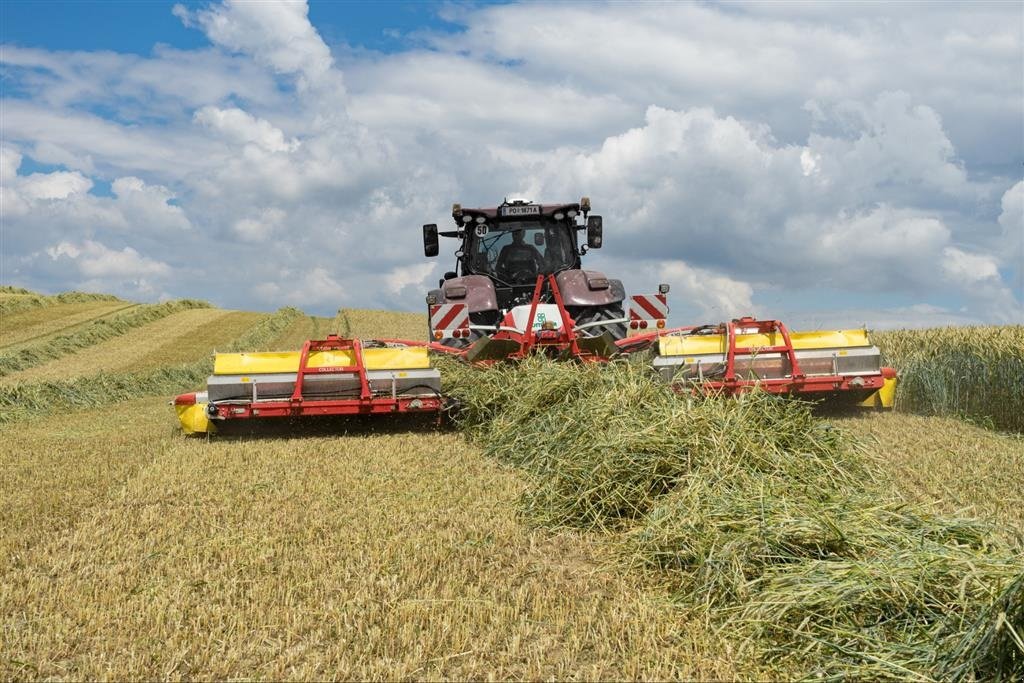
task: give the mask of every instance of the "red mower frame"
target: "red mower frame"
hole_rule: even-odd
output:
[[[239,401],[208,404],[208,414],[211,420],[342,415],[374,415],[379,414],[440,412],[446,407],[442,396],[374,396],[367,375],[362,353],[362,343],[357,339],[342,338],[336,335],[329,335],[325,340],[307,340],[302,349],[293,393],[289,399],[252,402]],[[308,398],[303,395],[304,379],[310,375],[341,373],[358,375],[360,388],[359,398],[343,399],[324,399]],[[351,351],[356,364],[348,366],[308,367],[310,352],[327,350]],[[394,341],[411,345],[423,345],[399,340]]]

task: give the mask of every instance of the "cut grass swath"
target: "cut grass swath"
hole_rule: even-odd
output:
[[[34,382],[0,388],[0,424],[59,410],[88,407],[97,407],[147,395],[181,393],[202,383],[212,370],[212,357],[204,360],[182,365],[161,367],[136,373],[106,373],[67,380]],[[254,326],[250,331],[236,340],[226,351],[256,350],[263,347],[303,313],[295,308],[284,308]]]
[[[36,294],[20,288],[10,288],[11,291],[3,290],[3,294],[10,295],[0,297],[0,315],[5,315],[31,308],[51,305],[61,303],[70,303],[90,301],[121,301],[115,295],[80,292],[74,291],[51,296]]]
[[[606,367],[562,364],[534,359],[484,372],[446,363],[447,390],[463,403],[462,425],[490,456],[527,468],[535,482],[520,499],[524,515],[543,524],[620,531],[630,561],[671,581],[681,605],[718,624],[724,633],[743,637],[749,651],[778,672],[874,678],[938,677],[953,670],[981,676],[993,660],[1012,676],[1024,676],[1024,662],[1013,638],[993,639],[986,660],[965,659],[963,643],[988,627],[973,625],[978,615],[992,610],[1024,567],[1024,559],[1000,543],[990,527],[977,521],[924,514],[881,496],[859,447],[800,403],[756,393],[731,400],[675,396],[642,363],[616,362]],[[1024,631],[1024,617],[1016,612],[1006,616],[1015,633]]]
[[[107,340],[124,334],[129,331],[160,319],[179,311],[200,308],[209,308],[210,304],[203,301],[185,299],[148,306],[143,306],[114,317],[97,320],[71,334],[59,335],[9,353],[0,355],[0,377],[45,363]]]

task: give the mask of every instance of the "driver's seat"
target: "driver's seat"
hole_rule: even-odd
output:
[[[533,246],[528,244],[516,244],[512,243],[502,248],[496,264],[499,277],[514,284],[524,284],[533,282],[540,273],[543,262],[543,258],[539,251]]]

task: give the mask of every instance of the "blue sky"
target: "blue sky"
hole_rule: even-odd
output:
[[[0,4],[2,239],[0,281],[47,291],[92,288],[142,300],[195,295],[225,306],[265,310],[287,304],[326,314],[342,306],[417,309],[424,291],[451,263],[451,255],[423,260],[417,226],[446,220],[450,203],[492,205],[511,193],[560,202],[589,194],[606,221],[606,247],[589,264],[624,280],[630,293],[647,291],[659,281],[673,282],[674,319],[694,323],[753,311],[812,326],[1021,322],[1024,266],[1024,9],[1016,3],[831,3],[484,3],[10,2]]]
[[[150,54],[154,45],[161,43],[184,49],[193,49],[210,44],[201,32],[189,30],[171,12],[175,4],[194,9],[205,5],[200,2],[165,2],[158,0],[109,0],[98,2],[83,0],[5,0],[0,9],[3,19],[3,41],[27,46],[40,46],[58,50],[110,50],[141,55]],[[314,2],[310,7],[309,18],[328,44],[346,44],[390,53],[403,49],[403,36],[425,29],[443,31],[455,27],[440,16],[453,3],[431,2],[374,2],[349,0],[329,2]]]

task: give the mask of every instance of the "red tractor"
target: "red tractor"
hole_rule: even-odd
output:
[[[427,294],[428,305],[465,304],[457,310],[468,314],[468,333],[450,336],[446,333],[459,327],[433,319],[430,330],[434,340],[455,348],[465,348],[481,337],[499,332],[503,327],[525,332],[530,319],[535,330],[562,328],[562,309],[568,314],[575,335],[582,338],[607,337],[608,344],[626,338],[629,321],[623,306],[626,296],[622,282],[597,271],[582,269],[582,257],[588,250],[602,247],[602,217],[590,214],[590,202],[586,196],[577,204],[539,204],[520,199],[508,199],[494,208],[464,208],[458,204],[453,205],[454,230],[439,232],[436,224],[423,225],[424,251],[429,258],[439,254],[438,236],[460,239],[455,270],[446,272],[438,287]],[[580,244],[579,233],[586,231],[586,243]]]

